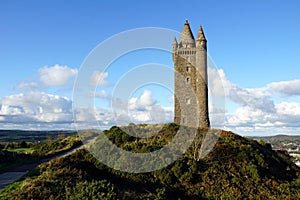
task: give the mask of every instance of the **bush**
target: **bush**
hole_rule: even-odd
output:
[[[96,200],[100,199],[104,200],[117,199],[117,195],[115,191],[115,186],[111,183],[106,180],[102,180],[100,181],[96,181],[88,182],[86,181],[78,183],[75,187],[72,188],[66,187],[66,199],[69,200],[79,200],[83,199]]]

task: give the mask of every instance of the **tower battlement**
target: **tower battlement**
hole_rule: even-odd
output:
[[[175,100],[174,115],[175,113],[174,123],[190,126],[204,128],[210,127],[208,112],[208,98],[207,75],[207,43],[202,26],[200,26],[196,40],[195,40],[188,21],[186,20],[178,43],[176,37],[172,44],[172,51],[174,66],[174,82]]]

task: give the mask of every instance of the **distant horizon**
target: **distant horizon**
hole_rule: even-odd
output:
[[[92,130],[98,131],[109,130],[109,129],[114,126],[110,126],[112,127],[108,127],[105,129],[82,129],[78,130],[74,129],[45,129],[41,130],[27,129],[0,129],[0,133],[2,131],[16,131],[33,132],[49,132],[60,132],[58,131],[66,132],[71,131],[69,132],[87,131],[94,131]],[[245,134],[240,134],[237,132],[232,132],[235,134],[245,137],[266,137],[281,136],[300,136],[300,134],[292,133],[283,133],[269,134],[267,133],[263,135],[261,134],[255,134],[251,133]],[[217,129],[219,130],[223,130],[225,129]],[[226,131],[230,131],[231,130],[224,130]],[[140,124],[135,124],[138,125]],[[166,124],[168,124],[167,122]],[[150,123],[149,125],[151,125]]]

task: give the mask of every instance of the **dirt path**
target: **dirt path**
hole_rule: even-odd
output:
[[[51,160],[59,157],[63,157],[71,154],[80,149],[84,148],[84,145],[80,145],[82,146],[76,147],[76,148],[60,154],[56,155],[52,157],[41,160],[35,163],[27,164],[13,168],[4,173],[0,174],[0,190],[22,177],[24,175],[28,173],[28,171],[29,171],[35,168],[42,163],[47,162]]]

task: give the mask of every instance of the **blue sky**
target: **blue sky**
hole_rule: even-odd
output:
[[[181,32],[185,19],[189,19],[192,30],[195,36],[201,23],[208,41],[208,53],[221,73],[228,91],[226,98],[226,111],[225,128],[243,134],[299,134],[300,126],[300,89],[299,82],[300,66],[300,39],[299,35],[300,29],[300,2],[295,0],[283,1],[272,0],[258,1],[240,1],[236,0],[220,1],[145,1],[30,1],[0,1],[0,65],[1,69],[0,102],[1,107],[0,118],[0,128],[5,129],[13,128],[34,129],[72,128],[72,116],[71,111],[73,84],[79,69],[84,60],[97,45],[113,35],[130,29],[146,27],[160,27],[175,30]],[[173,105],[159,97],[169,95],[168,91],[160,95],[160,89],[149,92],[150,88],[142,88],[133,95],[131,100],[140,106],[160,105],[162,108]],[[116,80],[112,75],[119,71],[116,67],[111,69],[104,78],[110,84],[100,96],[99,102],[107,100]],[[156,58],[155,62],[172,66],[171,60],[166,53]],[[141,63],[150,61],[140,56]],[[59,77],[55,80],[51,79],[57,72]],[[143,95],[144,99],[147,104],[140,103]],[[103,110],[102,116],[109,118]],[[124,61],[130,69],[129,61]],[[110,124],[109,120],[105,123]]]

